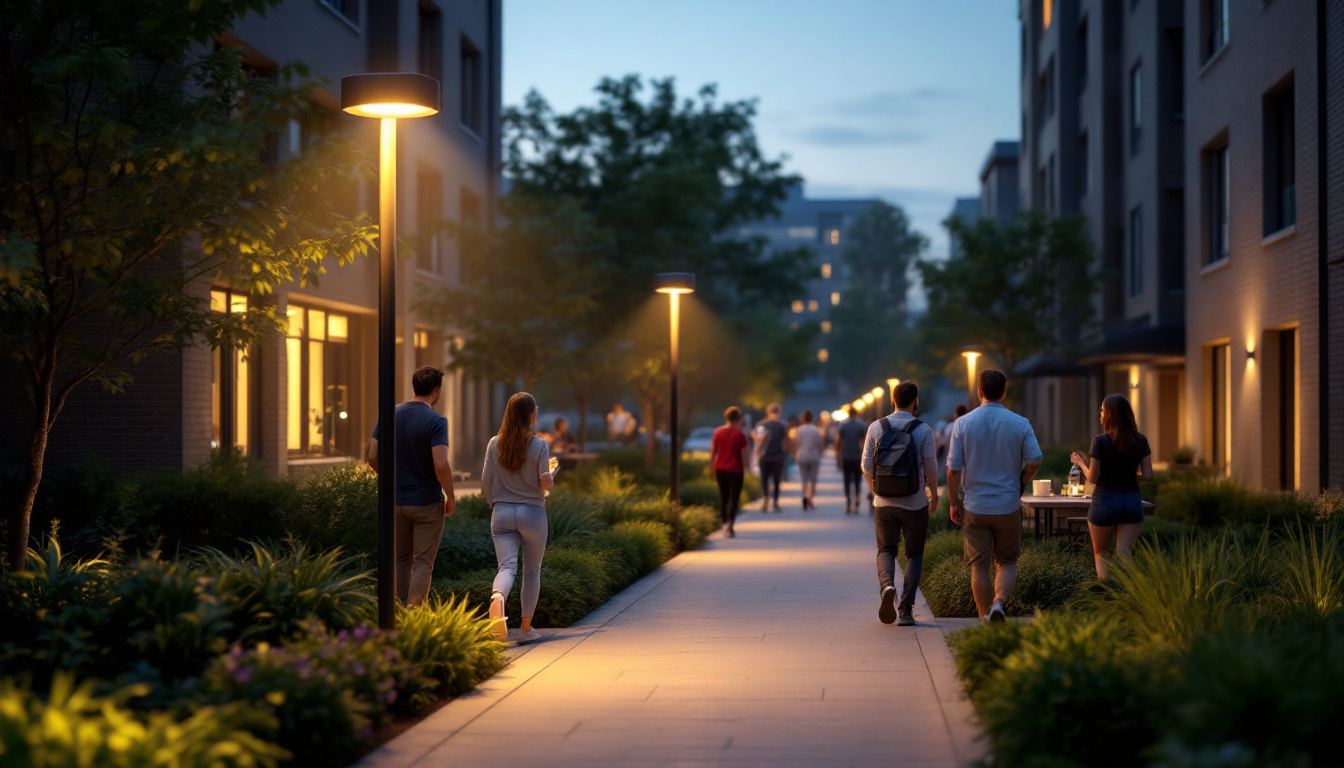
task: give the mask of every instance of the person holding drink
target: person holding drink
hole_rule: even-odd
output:
[[[1151,481],[1153,474],[1150,448],[1147,438],[1137,430],[1136,421],[1130,402],[1123,395],[1113,394],[1104,398],[1100,411],[1100,422],[1104,432],[1093,439],[1088,458],[1077,452],[1071,454],[1071,462],[1082,471],[1085,481],[1095,485],[1088,517],[1089,529],[1098,579],[1104,579],[1108,577],[1112,537],[1119,557],[1129,557],[1140,532],[1144,517],[1139,483]]]

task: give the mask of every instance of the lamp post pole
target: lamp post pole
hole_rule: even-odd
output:
[[[378,621],[381,629],[394,629],[396,620],[395,539],[396,443],[395,415],[396,397],[396,291],[397,224],[396,213],[397,118],[423,117],[439,113],[441,104],[440,87],[438,80],[416,73],[370,73],[343,77],[341,83],[341,109],[356,116],[380,119],[379,186],[379,233],[378,404],[378,522],[377,583]]]
[[[395,289],[397,244],[396,189],[397,118],[385,117],[380,120],[379,213],[378,422],[380,426],[379,457],[377,590],[379,627],[386,629],[395,629],[396,592],[395,573],[395,538],[396,446],[395,435],[396,295]]]
[[[657,292],[669,294],[670,341],[670,423],[669,427],[671,456],[670,477],[670,500],[674,507],[679,507],[679,457],[678,402],[679,336],[679,295],[694,292],[695,280],[693,273],[669,272],[655,275],[655,288]],[[651,423],[648,428],[654,429]]]

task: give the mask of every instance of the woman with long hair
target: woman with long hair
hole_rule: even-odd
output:
[[[1095,486],[1088,516],[1089,528],[1098,578],[1104,579],[1108,576],[1111,540],[1114,536],[1118,557],[1129,557],[1140,532],[1144,517],[1139,482],[1150,482],[1153,474],[1149,444],[1146,437],[1138,432],[1134,413],[1129,401],[1123,395],[1113,394],[1105,397],[1100,410],[1100,422],[1104,432],[1093,439],[1088,462],[1078,451],[1072,454],[1071,461],[1082,470],[1087,481]]]
[[[521,392],[509,398],[498,435],[492,438],[487,448],[482,477],[482,491],[491,509],[491,532],[498,564],[489,611],[492,632],[499,641],[507,638],[507,618],[504,614],[505,601],[513,586],[518,569],[520,546],[523,551],[520,644],[535,642],[541,636],[532,627],[532,619],[539,596],[541,565],[547,540],[548,524],[545,506],[546,492],[553,486],[557,462],[551,458],[545,441],[533,432],[537,414],[537,404],[532,394]]]

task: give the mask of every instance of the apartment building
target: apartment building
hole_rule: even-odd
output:
[[[1344,422],[1341,418],[1344,286],[1344,103],[1344,6],[1333,2],[1191,2],[1185,8],[1188,49],[1184,68],[1187,108],[1186,202],[1187,396],[1199,405],[1185,416],[1203,461],[1261,488],[1312,493],[1344,482]]]
[[[249,296],[222,282],[201,287],[217,312],[237,311],[254,301],[269,301],[288,326],[288,333],[234,354],[201,347],[152,357],[133,367],[134,383],[117,396],[87,386],[71,400],[56,427],[48,452],[49,467],[69,466],[93,456],[124,469],[197,466],[217,448],[234,448],[282,475],[363,457],[376,417],[378,266],[374,257],[341,268],[332,262],[317,286],[287,285],[264,299]],[[442,219],[489,221],[500,176],[500,94],[501,0],[436,3],[429,0],[290,0],[264,15],[249,15],[215,43],[244,50],[244,65],[258,77],[271,77],[284,62],[303,61],[326,84],[316,97],[333,122],[377,151],[377,121],[346,116],[338,110],[341,77],[368,71],[420,71],[442,82],[443,111],[434,117],[401,122],[397,178],[401,231],[416,247],[398,264],[398,401],[411,397],[410,375],[419,365],[451,363],[457,335],[417,310],[417,299],[436,289],[457,284],[460,276],[456,245],[437,231]],[[454,467],[477,468],[498,405],[490,386],[450,372],[438,408],[447,415]],[[353,183],[339,202],[377,215],[377,188]],[[305,135],[296,123],[276,151],[281,159],[303,151]],[[26,417],[20,411],[0,417],[6,425]]]
[[[982,217],[982,199],[974,197],[959,197],[954,199],[953,207],[948,214],[949,218],[957,217],[967,224],[972,224]],[[955,232],[949,232],[948,256],[954,258],[962,254],[961,249],[960,239]]]
[[[875,198],[831,199],[807,198],[800,184],[789,189],[786,199],[779,204],[779,214],[772,218],[743,225],[735,233],[742,238],[760,237],[766,240],[768,249],[791,250],[803,247],[811,251],[813,273],[802,295],[792,300],[785,313],[787,322],[795,329],[808,322],[816,322],[821,330],[815,352],[822,367],[795,387],[800,394],[819,394],[832,389],[832,378],[825,365],[829,358],[827,339],[834,329],[830,309],[843,301],[849,287],[842,258],[843,234],[851,222],[870,207],[881,201]]]
[[[1157,461],[1165,461],[1192,438],[1184,429],[1185,387],[1183,188],[1184,114],[1181,71],[1184,20],[1181,0],[1080,1],[1024,0],[1020,8],[1022,51],[1022,135],[1019,151],[1019,193],[1022,204],[1058,215],[1085,214],[1103,285],[1095,300],[1096,328],[1084,337],[1073,322],[1062,324],[1059,343],[1081,351],[1069,359],[1050,353],[1025,361],[1016,373],[1022,380],[1024,409],[1044,442],[1055,445],[1085,445],[1096,429],[1096,407],[1105,393],[1120,392],[1132,399],[1141,430],[1149,436]]]
[[[978,214],[980,218],[993,218],[1004,224],[1015,218],[1020,208],[1019,199],[1019,160],[1020,146],[1018,141],[996,141],[992,146],[982,166],[980,177],[981,189]]]

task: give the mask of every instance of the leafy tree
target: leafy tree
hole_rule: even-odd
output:
[[[861,213],[844,232],[841,258],[846,268],[848,283],[851,287],[831,313],[834,327],[829,347],[834,370],[842,371],[860,385],[882,381],[888,376],[901,344],[906,337],[908,276],[913,263],[927,247],[928,241],[923,235],[911,229],[907,217],[899,207],[880,202]]]
[[[1009,373],[1028,356],[1049,352],[1071,355],[1077,344],[1087,340],[1094,311],[1092,300],[1098,283],[1086,221],[1082,215],[1053,218],[1040,211],[1026,211],[1007,224],[988,218],[969,224],[955,216],[944,223],[960,240],[962,255],[943,261],[922,260],[917,263],[928,296],[929,308],[920,330],[922,339],[933,355],[945,361],[957,360],[963,345],[981,345],[989,357]]]
[[[0,219],[0,372],[21,393],[32,415],[26,482],[9,518],[9,566],[22,568],[33,501],[42,477],[48,436],[72,392],[92,382],[115,394],[132,383],[132,365],[148,355],[207,340],[212,346],[241,347],[278,326],[272,309],[258,306],[240,314],[210,311],[208,281],[218,278],[261,295],[288,281],[314,281],[330,256],[342,264],[370,250],[376,238],[370,225],[341,216],[325,194],[344,185],[351,171],[350,148],[335,135],[318,138],[300,158],[275,163],[273,148],[293,119],[322,131],[301,66],[283,67],[274,82],[247,74],[238,49],[214,49],[213,41],[246,12],[266,10],[280,0],[0,0],[0,42]]]

